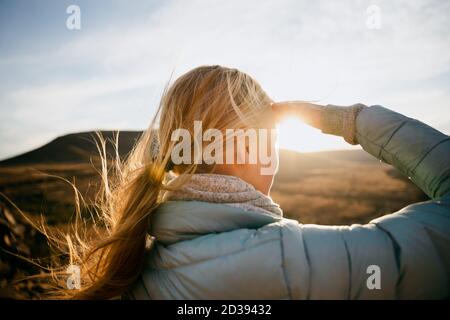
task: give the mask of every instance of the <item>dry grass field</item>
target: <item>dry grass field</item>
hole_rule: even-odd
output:
[[[285,217],[297,220],[302,223],[339,224],[365,223],[381,215],[393,212],[411,203],[426,200],[426,196],[407,179],[401,176],[395,169],[378,161],[360,150],[323,152],[304,154],[283,150],[280,157],[280,170],[275,180],[271,195],[282,207]],[[0,192],[31,217],[44,216],[50,225],[64,227],[74,215],[74,189],[64,179],[73,182],[88,201],[95,194],[98,176],[90,160],[95,157],[96,149],[89,132],[61,137],[43,147],[0,163]],[[32,281],[13,282],[38,271],[35,267],[10,253],[18,254],[29,258],[43,257],[49,254],[45,238],[24,221],[11,204],[2,196],[0,200],[0,245],[3,250],[0,253],[0,297],[13,298],[38,298],[41,288]],[[121,133],[119,141],[119,150],[122,156],[128,152],[140,132]],[[105,137],[112,137],[112,132],[105,132]]]
[[[283,208],[285,216],[297,220],[302,223],[311,223],[333,225],[343,225],[355,223],[366,223],[372,219],[387,213],[396,211],[413,202],[426,200],[426,195],[393,168],[378,161],[362,151],[343,151],[302,154],[286,151],[282,153],[280,172],[276,178],[271,197]]]

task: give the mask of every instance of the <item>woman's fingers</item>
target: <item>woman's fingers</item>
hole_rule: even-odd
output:
[[[310,103],[301,101],[286,101],[284,102],[277,102],[272,104],[272,109],[276,114],[278,121],[290,116],[294,116],[298,118],[308,124],[312,126],[321,129],[321,120],[324,107],[320,105]]]
[[[357,144],[356,133],[356,119],[360,111],[367,107],[362,104],[358,104],[347,107],[344,107],[332,105],[323,106],[301,101],[286,101],[286,102],[272,103],[272,109],[275,113],[278,121],[288,116],[295,116],[310,125],[321,130],[323,133],[341,136],[350,144]]]

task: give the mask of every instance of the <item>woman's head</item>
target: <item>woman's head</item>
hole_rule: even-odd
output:
[[[252,184],[259,190],[265,193],[269,192],[277,162],[277,154],[274,148],[275,138],[263,130],[272,129],[274,125],[271,115],[271,100],[254,79],[238,70],[215,66],[203,66],[192,70],[181,76],[164,92],[158,111],[150,127],[146,130],[124,162],[117,157],[112,161],[107,159],[104,139],[99,146],[101,157],[101,187],[93,207],[94,224],[86,230],[76,223],[72,236],[53,237],[44,229],[45,234],[68,256],[68,263],[79,266],[81,274],[81,290],[69,290],[65,287],[67,278],[64,264],[59,268],[52,268],[51,277],[63,274],[58,280],[58,295],[82,299],[102,299],[115,297],[125,292],[139,276],[144,262],[146,249],[152,246],[154,240],[149,234],[150,216],[162,200],[163,192],[169,188],[166,184],[166,174],[170,170],[188,179],[189,173],[202,172],[211,172],[237,176]],[[228,129],[242,129],[250,132],[249,139],[241,140],[241,149],[238,141],[230,154],[227,153],[230,140],[227,134]],[[186,149],[179,148],[176,131],[192,136],[200,135],[202,139],[189,139]],[[224,162],[210,160],[217,157],[221,147],[226,147]],[[210,151],[208,159],[198,159],[198,148]],[[263,167],[267,165],[267,155],[271,160],[272,171],[265,172]],[[258,140],[252,142],[250,129],[255,130]],[[215,142],[216,149],[208,147],[208,137]],[[201,124],[200,133],[196,132],[195,123]],[[187,161],[180,163],[175,155],[179,156]],[[265,158],[261,156],[261,150],[266,150]],[[225,139],[212,139],[223,135]]]
[[[274,144],[275,137],[271,135],[274,124],[270,106],[272,101],[252,77],[236,69],[232,69],[219,66],[201,66],[186,73],[177,79],[165,93],[161,101],[159,125],[159,133],[160,155],[166,157],[160,161],[165,163],[177,173],[192,172],[213,172],[238,176],[250,183],[264,193],[268,194],[277,162],[277,156]],[[272,161],[273,170],[272,174],[262,172],[261,168],[263,164],[259,156],[261,147],[261,143],[268,144],[266,154]],[[181,129],[185,130],[192,139],[186,143],[190,149],[184,148],[181,153],[176,154],[179,135],[173,134]],[[209,161],[204,158],[213,144],[217,147],[209,158],[215,161]],[[226,157],[227,152],[233,152],[233,161]],[[241,132],[242,145],[238,143],[239,128]],[[222,135],[221,140],[216,139],[219,131]],[[178,154],[184,161],[174,159]],[[262,137],[262,130],[266,130],[266,136]],[[227,150],[233,144],[233,151]],[[222,153],[218,155],[218,147]],[[234,136],[229,133],[234,130]],[[256,155],[250,156],[251,151]]]

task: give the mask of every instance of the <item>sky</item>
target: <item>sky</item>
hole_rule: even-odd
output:
[[[271,1],[251,0],[245,1],[183,0],[155,1],[98,0],[94,1],[0,0],[0,160],[40,146],[58,136],[68,133],[100,129],[140,130],[148,127],[166,82],[199,65],[216,64],[238,68],[254,77],[274,100],[307,100],[325,104],[348,105],[361,102],[368,105],[379,104],[432,125],[450,135],[450,1],[416,0],[401,1],[379,0],[307,1],[293,0]],[[340,138],[322,135],[300,123],[289,120],[280,126],[280,146],[304,152],[349,148]],[[80,7],[80,29],[69,29],[66,24],[72,13],[65,12],[71,4]]]

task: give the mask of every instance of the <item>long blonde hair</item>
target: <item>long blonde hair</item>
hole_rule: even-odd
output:
[[[144,132],[127,158],[123,163],[117,155],[113,161],[106,159],[105,143],[102,139],[99,148],[102,154],[101,187],[95,202],[95,223],[91,226],[83,224],[77,219],[71,235],[52,237],[46,232],[50,239],[56,241],[59,249],[69,257],[64,266],[52,268],[52,276],[57,282],[56,291],[57,297],[81,299],[107,299],[117,297],[126,292],[141,273],[146,251],[150,249],[155,239],[148,233],[152,214],[161,202],[162,193],[168,188],[165,184],[167,171],[172,170],[180,175],[194,173],[200,170],[211,170],[209,166],[183,165],[173,165],[170,158],[175,142],[171,140],[171,134],[175,129],[182,128],[192,131],[192,125],[195,120],[202,120],[203,130],[210,128],[222,130],[226,128],[239,128],[251,126],[270,108],[271,100],[256,81],[246,74],[238,70],[217,66],[201,66],[184,74],[165,90],[156,114],[148,129]],[[77,290],[69,290],[66,286],[67,273],[63,272],[68,263],[80,267],[81,287]]]

